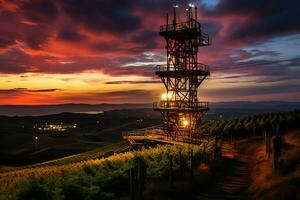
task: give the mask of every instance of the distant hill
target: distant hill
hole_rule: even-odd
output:
[[[35,116],[57,114],[66,112],[79,113],[88,113],[93,114],[111,110],[133,109],[142,108],[152,108],[152,104],[95,104],[94,105],[88,104],[70,104],[48,105],[0,105],[0,115],[9,116]],[[243,114],[255,114],[263,112],[269,112],[286,111],[296,109],[300,109],[300,102],[269,101],[263,102],[255,102],[239,101],[234,102],[216,102],[210,103],[210,113],[218,112],[224,110],[224,109],[228,111],[231,110],[234,112],[237,110]]]
[[[276,101],[260,101],[256,102],[248,101],[236,101],[232,102],[221,102],[211,103],[211,109],[226,109],[230,108],[239,109],[254,109],[261,110],[278,111],[282,111],[295,109],[299,109],[300,107],[300,102],[296,102]]]
[[[93,114],[100,113],[106,111],[113,110],[128,109],[145,108],[149,108],[153,105],[149,104],[97,104],[93,105],[89,104],[59,104],[57,105],[0,105],[0,115],[9,116],[36,116],[56,114],[68,112],[75,113],[88,113]]]
[[[237,101],[235,102],[225,102],[211,103],[210,106],[210,111],[206,114],[205,118],[206,120],[215,119],[221,118],[226,119],[234,117],[240,117],[244,116],[260,114],[264,113],[275,112],[289,111],[297,109],[300,109],[300,102],[293,102],[275,101],[255,102],[241,101]]]

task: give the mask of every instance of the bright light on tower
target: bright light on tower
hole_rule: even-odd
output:
[[[189,121],[185,119],[184,118],[183,122],[182,122],[184,127],[188,126],[189,125]]]
[[[162,101],[163,100],[167,100],[172,98],[172,93],[168,92],[170,93],[163,93],[161,96]]]
[[[161,95],[161,99],[163,100],[167,100],[167,94],[165,93]]]
[[[190,3],[187,5],[190,7],[194,7],[194,4]]]
[[[176,4],[172,7],[176,8],[180,7]]]

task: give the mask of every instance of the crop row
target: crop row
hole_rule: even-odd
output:
[[[173,155],[173,169],[176,170],[180,168],[179,154],[187,162],[192,148],[194,158],[200,157],[203,153],[203,145],[197,146],[168,146],[158,146],[154,148],[144,149],[140,151],[130,151],[128,152],[115,154],[106,158],[98,159],[93,159],[79,162],[56,166],[51,166],[47,165],[34,168],[29,168],[0,174],[1,194],[0,198],[9,199],[26,199],[38,198],[34,196],[22,196],[25,195],[35,195],[35,193],[46,195],[41,198],[46,199],[51,199],[55,196],[61,196],[57,199],[72,199],[72,195],[77,193],[70,193],[70,198],[66,197],[67,191],[72,186],[80,186],[80,190],[85,187],[88,191],[96,187],[98,192],[104,195],[104,188],[108,187],[105,191],[105,194],[111,195],[115,198],[120,192],[112,188],[119,188],[120,181],[127,186],[129,181],[128,170],[133,167],[134,158],[140,158],[147,166],[147,178],[155,178],[163,176],[167,172],[169,164],[169,158],[170,154]],[[205,147],[206,150],[206,154],[212,152],[212,144]],[[88,197],[91,193],[83,190],[81,194],[84,198],[88,198],[84,194],[86,193]],[[124,190],[128,191],[124,185]],[[37,188],[42,191],[37,192]],[[56,191],[58,187],[61,191]]]

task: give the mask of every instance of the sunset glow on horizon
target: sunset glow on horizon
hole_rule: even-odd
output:
[[[96,104],[101,103],[150,103],[160,98],[164,91],[164,87],[159,79],[155,75],[155,66],[166,62],[165,43],[159,35],[159,26],[165,24],[165,12],[172,12],[173,1],[134,1],[73,0],[0,0],[0,70],[0,104],[11,105],[28,105],[82,103]],[[260,1],[254,1],[240,2],[232,0],[200,0],[191,2],[198,7],[198,16],[204,30],[212,36],[212,46],[200,48],[199,57],[200,61],[210,66],[211,76],[201,85],[199,99],[213,102],[228,101],[269,101],[273,100],[300,101],[300,50],[300,22],[294,17],[298,16],[299,5],[298,1],[292,1],[288,4],[284,1],[279,1],[271,6],[261,6]],[[185,8],[190,1],[179,1],[180,19],[184,20]]]

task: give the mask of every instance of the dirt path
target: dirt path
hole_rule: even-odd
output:
[[[206,200],[232,200],[251,199],[247,191],[250,184],[251,178],[251,156],[248,148],[247,141],[240,144],[237,144],[238,148],[234,148],[234,145],[229,143],[222,143],[222,151],[223,159],[226,159],[230,166],[230,170],[225,172],[224,173],[224,177],[209,186],[210,189],[201,193],[200,194],[197,199]]]

